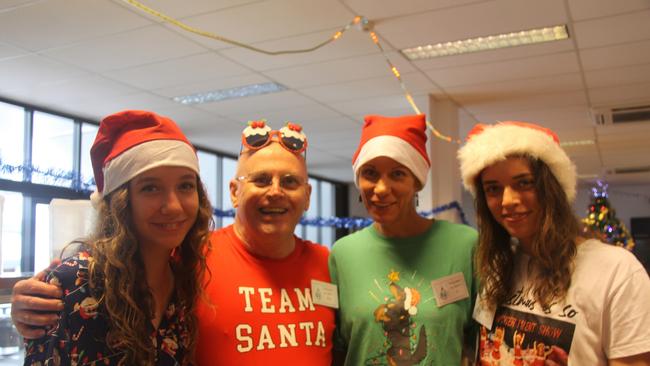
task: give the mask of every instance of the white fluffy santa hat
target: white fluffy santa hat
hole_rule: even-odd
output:
[[[466,144],[458,150],[462,180],[465,188],[476,196],[476,177],[487,167],[512,155],[527,155],[542,161],[547,165],[560,184],[570,203],[574,200],[576,193],[576,168],[560,145],[558,136],[551,130],[535,124],[515,121],[507,121],[492,125],[478,124],[469,132]]]

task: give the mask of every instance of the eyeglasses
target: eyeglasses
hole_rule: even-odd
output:
[[[237,180],[242,181],[253,184],[256,187],[262,189],[266,189],[270,188],[273,184],[274,176],[268,173],[254,173],[249,175],[236,177]],[[283,190],[288,191],[294,191],[298,189],[305,184],[305,180],[301,177],[291,174],[286,174],[279,177],[279,185]]]
[[[242,145],[252,150],[259,150],[270,144],[273,136],[277,136],[280,143],[285,149],[293,153],[299,154],[307,150],[307,139],[300,125],[288,121],[286,125],[279,130],[273,130],[267,125],[265,120],[259,120],[257,121],[250,121],[242,133]]]

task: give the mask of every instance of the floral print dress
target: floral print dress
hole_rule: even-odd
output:
[[[64,296],[64,309],[57,324],[48,331],[47,335],[39,339],[26,341],[26,354],[24,365],[42,366],[49,365],[71,365],[75,366],[90,365],[126,365],[124,351],[111,349],[105,341],[110,325],[110,320],[98,297],[102,298],[97,290],[90,291],[88,280],[88,265],[93,259],[87,252],[81,252],[73,257],[67,259],[47,276],[46,281],[61,286]],[[189,365],[188,349],[191,334],[186,324],[185,307],[178,303],[177,298],[172,298],[157,330],[151,327],[151,342],[156,351],[156,365]]]

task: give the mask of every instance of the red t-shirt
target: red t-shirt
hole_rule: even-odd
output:
[[[197,351],[197,361],[199,365],[327,365],[331,364],[331,344],[335,323],[334,309],[313,304],[311,296],[311,279],[330,282],[328,267],[328,251],[326,247],[296,238],[296,247],[293,253],[284,259],[276,260],[257,257],[248,252],[235,234],[232,225],[212,233],[211,240],[212,250],[206,261],[211,272],[211,279],[207,286],[206,295],[211,301],[212,305],[200,300],[197,311],[199,322],[199,335]]]

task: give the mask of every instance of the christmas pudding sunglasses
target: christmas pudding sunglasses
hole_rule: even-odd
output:
[[[307,145],[307,139],[300,125],[288,121],[285,126],[278,130],[274,130],[266,124],[265,120],[249,121],[247,126],[242,133],[242,149],[245,147],[251,150],[258,150],[267,146],[271,143],[273,135],[277,137],[282,147],[291,152],[296,154],[300,154],[306,151]]]

